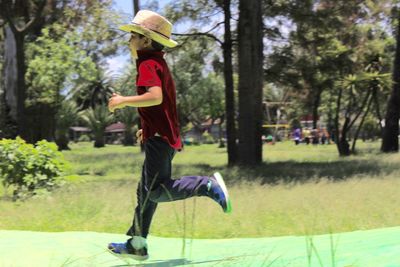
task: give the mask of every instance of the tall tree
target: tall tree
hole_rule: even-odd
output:
[[[344,156],[350,155],[355,149],[350,150],[350,145],[349,140],[352,136],[352,128],[358,124],[362,126],[365,117],[368,113],[370,104],[374,103],[376,111],[376,115],[379,119],[380,115],[378,96],[378,88],[386,88],[386,80],[387,75],[385,72],[390,64],[382,62],[378,64],[380,58],[390,53],[389,45],[387,45],[389,39],[379,20],[386,11],[381,1],[371,1],[364,5],[360,5],[359,1],[346,1],[336,5],[338,18],[341,22],[343,28],[349,30],[337,32],[335,40],[332,44],[338,47],[330,56],[337,54],[338,60],[333,61],[333,66],[337,69],[338,79],[344,82],[336,83],[335,89],[331,91],[335,94],[336,101],[335,122],[335,133],[339,155]],[[376,68],[367,67],[371,65],[379,64],[383,63],[383,67]],[[356,139],[358,134],[356,129]],[[344,6],[349,7],[345,10]]]
[[[388,1],[369,1],[360,6],[360,0],[348,1],[326,0],[316,1],[312,0],[302,1],[290,1],[287,8],[287,19],[294,23],[295,27],[284,44],[275,47],[275,52],[269,57],[266,78],[280,88],[291,87],[291,101],[301,104],[300,112],[305,109],[308,114],[312,111],[314,119],[313,127],[316,127],[316,121],[320,108],[325,109],[325,114],[328,119],[328,127],[332,129],[340,156],[351,154],[349,140],[354,128],[358,125],[356,132],[357,137],[364,120],[368,114],[370,106],[374,105],[378,118],[380,113],[379,100],[385,81],[385,72],[388,66],[386,58],[390,57],[391,40],[382,26],[380,19],[385,17],[384,14]],[[384,58],[381,69],[376,70],[366,66],[377,64],[379,58]]]
[[[239,132],[238,163],[244,165],[252,165],[262,163],[262,142],[261,138],[262,124],[262,104],[263,70],[263,24],[261,10],[261,1],[255,0],[239,0],[239,7],[238,42],[239,84]]]
[[[236,126],[235,111],[235,106],[234,87],[233,78],[232,49],[233,43],[231,29],[231,0],[224,0],[222,4],[223,9],[224,13],[224,41],[222,45],[223,50],[224,66],[225,94],[225,102],[226,124],[227,141],[228,159],[228,165],[231,166],[236,164],[237,160],[237,146],[236,142],[237,136]]]
[[[287,17],[287,20],[291,22],[294,28],[290,33],[286,46],[279,45],[275,47],[276,52],[271,55],[268,61],[267,75],[266,79],[274,83],[278,83],[282,86],[288,86],[292,88],[292,93],[302,100],[302,109],[299,115],[312,115],[313,123],[312,127],[317,128],[317,122],[319,118],[319,110],[321,102],[321,97],[324,91],[328,89],[332,83],[332,75],[335,70],[332,66],[332,58],[324,56],[325,51],[322,47],[326,46],[333,41],[335,35],[341,28],[341,24],[337,17],[337,10],[330,8],[329,0],[316,1],[312,0],[287,1],[286,5],[275,7],[282,9],[281,14]]]
[[[25,37],[43,20],[43,11],[47,3],[47,0],[35,1],[12,1],[0,0],[0,16],[6,21],[5,30],[5,47],[4,52],[5,56],[4,77],[5,77],[6,101],[10,109],[10,114],[12,118],[16,123],[19,135],[24,139],[29,139],[27,125],[27,115],[25,111],[26,90],[25,75],[26,70],[25,47]]]
[[[4,59],[5,57],[4,53],[5,43],[5,38],[4,31],[0,31],[0,88],[0,139],[5,138],[11,138],[16,135],[16,128],[15,121],[13,121],[10,115],[10,109],[6,102],[5,86],[4,81],[4,67],[5,63]],[[1,27],[4,27],[4,20],[0,20]]]
[[[205,36],[219,44],[222,49],[223,57],[223,70],[225,86],[225,107],[226,129],[227,141],[228,165],[233,166],[237,161],[237,146],[236,107],[234,91],[233,72],[233,65],[232,60],[235,41],[231,29],[231,21],[234,19],[232,15],[231,9],[237,6],[237,1],[225,0],[215,0],[212,2],[200,0],[194,1],[183,0],[173,3],[168,9],[168,14],[175,21],[182,19],[188,18],[201,24],[198,29],[205,25],[214,24],[216,25],[207,30],[193,29],[189,33],[179,34],[173,34],[179,36],[184,36],[183,42],[186,42],[187,38],[197,38]],[[214,31],[217,31],[222,23],[224,26],[224,38],[222,41]],[[215,12],[216,8],[223,12],[223,21],[215,22],[220,20],[219,16],[219,12]]]
[[[57,111],[60,107],[64,99],[61,94],[61,92],[66,82],[74,75],[80,77],[86,77],[86,79],[94,79],[96,71],[95,65],[91,60],[91,58],[86,55],[85,51],[79,50],[69,44],[75,38],[73,34],[64,32],[64,28],[54,23],[51,27],[47,27],[42,30],[42,35],[36,39],[36,42],[28,43],[25,53],[30,60],[28,63],[25,78],[27,86],[27,98],[25,102],[25,107],[29,114],[29,119],[26,123],[29,140],[34,141],[45,139],[55,140],[56,118]],[[57,31],[63,32],[64,36],[60,38],[55,36]],[[62,128],[63,124],[57,123]],[[65,129],[58,129],[64,132]]]
[[[220,81],[220,77],[213,75],[204,73],[204,66],[206,58],[212,50],[213,46],[209,39],[203,37],[196,40],[187,40],[183,46],[178,50],[171,52],[170,57],[172,60],[172,72],[175,78],[175,82],[177,89],[177,106],[180,122],[182,129],[190,123],[196,128],[201,129],[201,124],[210,117],[215,118],[221,116],[219,111],[222,101]],[[216,104],[215,110],[209,105],[212,103]]]
[[[393,80],[392,91],[390,97],[388,101],[386,114],[385,119],[385,125],[383,133],[382,143],[381,148],[382,152],[398,152],[399,148],[399,142],[398,138],[399,132],[400,105],[400,12],[397,10],[397,18],[398,26],[397,24],[396,45],[396,50],[394,62],[392,80]]]
[[[34,42],[42,33],[42,29],[57,22],[63,28],[63,33],[76,31],[80,33],[80,39],[68,44],[86,51],[88,56],[95,62],[99,69],[104,62],[105,57],[116,52],[116,31],[110,31],[110,25],[116,24],[112,12],[109,8],[112,4],[111,0],[91,1],[80,0],[72,1],[67,0],[53,1],[42,0],[38,1],[31,0],[27,1],[11,1],[1,0],[0,5],[0,15],[7,23],[5,27],[6,39],[7,44],[4,53],[7,63],[4,69],[6,97],[11,114],[18,126],[17,134],[21,135],[25,140],[32,143],[36,142],[37,138],[50,140],[54,139],[54,123],[46,127],[32,127],[28,122],[38,120],[42,123],[54,121],[54,112],[46,105],[27,107],[26,104],[29,99],[29,89],[25,81],[27,65],[31,59],[25,55],[25,44]],[[57,39],[63,36],[53,30],[49,37]],[[61,88],[53,88],[57,91]]]
[[[69,141],[69,128],[75,124],[79,118],[78,113],[78,108],[75,102],[69,100],[65,100],[61,102],[61,106],[58,110],[56,116],[56,122],[55,141],[58,147],[58,150],[70,150],[68,145]]]

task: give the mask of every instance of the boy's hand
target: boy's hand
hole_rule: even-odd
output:
[[[114,112],[116,109],[123,108],[124,106],[124,97],[118,94],[114,93],[113,93],[111,98],[109,100],[108,104],[108,108],[110,112]]]
[[[139,129],[136,133],[136,135],[138,143],[142,143],[143,140],[142,129]]]

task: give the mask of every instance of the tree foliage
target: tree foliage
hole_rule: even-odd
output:
[[[82,79],[92,81],[96,78],[96,67],[91,58],[86,55],[85,51],[77,49],[76,47],[71,46],[71,42],[77,37],[72,34],[68,34],[56,39],[51,36],[51,32],[55,32],[64,31],[59,24],[49,29],[44,29],[41,36],[35,42],[28,45],[27,52],[28,57],[31,58],[28,65],[26,77],[28,88],[28,98],[26,106],[32,106],[40,103],[51,105],[58,107],[61,99],[60,94],[67,82],[74,81],[73,77],[79,76]]]
[[[224,94],[222,81],[221,77],[212,74],[211,70],[204,69],[205,62],[210,56],[213,47],[207,39],[203,38],[201,40],[193,41],[188,41],[180,50],[170,54],[171,59],[171,69],[174,76],[177,92],[177,105],[180,122],[182,129],[189,123],[201,129],[201,125],[206,119],[211,118],[215,119],[220,118],[224,115]],[[202,42],[200,46],[198,42]]]
[[[339,155],[350,155],[349,138],[357,138],[363,119],[370,111],[376,116],[378,123],[381,123],[382,103],[387,95],[388,73],[391,67],[391,58],[393,54],[393,38],[388,31],[384,20],[390,1],[309,1],[287,1],[285,7],[288,20],[292,23],[293,30],[285,44],[276,47],[267,61],[266,77],[268,81],[285,90],[290,90],[290,101],[301,103],[300,115],[312,114],[314,119],[314,127],[316,129],[320,111],[324,111],[325,122],[338,145]],[[353,152],[355,152],[355,142],[353,142]]]

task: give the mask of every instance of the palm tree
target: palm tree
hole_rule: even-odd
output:
[[[390,83],[389,75],[378,71],[369,69],[369,66],[365,71],[355,75],[347,75],[340,83],[343,89],[339,91],[338,107],[336,111],[335,126],[338,137],[337,145],[339,154],[342,156],[348,156],[352,153],[355,153],[355,146],[357,138],[372,105],[375,104],[376,115],[381,121],[379,108],[378,93],[386,88],[388,88]],[[348,135],[351,131],[352,127],[355,126],[357,121],[359,121],[353,137],[353,144],[350,151],[350,144],[348,141]],[[342,111],[344,114],[343,126],[339,130],[339,115]],[[339,107],[343,104],[343,108]]]
[[[108,111],[107,107],[102,105],[103,106],[98,106],[94,108],[91,108],[82,112],[82,119],[86,122],[87,126],[91,129],[95,139],[94,147],[99,148],[105,146],[105,135],[104,137],[106,127],[112,123],[114,119],[113,115]]]
[[[140,128],[141,126],[138,114],[136,108],[128,107],[124,108],[116,111],[116,113],[118,120],[125,124],[125,131],[124,142],[123,140],[124,145],[133,145],[136,138],[136,130]],[[122,95],[127,96],[134,94],[134,88],[136,87],[135,83],[136,75],[136,69],[135,65],[131,65],[127,68],[126,68],[124,73],[120,76],[115,79],[115,87],[118,92]],[[144,148],[141,143],[141,150],[143,153]]]
[[[106,105],[109,99],[114,91],[113,85],[113,77],[102,72],[99,72],[97,78],[93,81],[82,81],[76,86],[68,93],[67,97],[72,97],[80,107],[80,110],[85,110],[89,108],[94,108],[98,105]]]
[[[78,108],[75,102],[71,101],[63,101],[61,106],[56,115],[56,123],[55,140],[59,150],[71,150],[68,146],[69,139],[68,134],[69,128],[77,121],[79,117],[78,112]]]
[[[125,130],[123,144],[126,146],[133,146],[135,143],[135,139],[137,127],[135,125],[137,124],[138,118],[137,112],[132,108],[130,107],[125,107],[125,108],[118,110],[117,111],[117,117],[120,122],[124,123],[125,127]]]

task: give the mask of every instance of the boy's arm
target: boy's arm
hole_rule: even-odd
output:
[[[131,96],[122,96],[114,93],[110,99],[108,105],[110,112],[114,112],[115,109],[123,108],[127,106],[136,107],[146,107],[158,105],[162,103],[163,98],[162,91],[161,87],[157,86],[153,86],[148,88],[147,92],[141,95]]]

